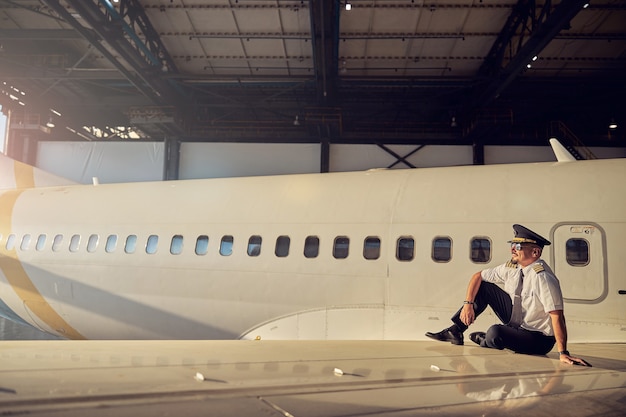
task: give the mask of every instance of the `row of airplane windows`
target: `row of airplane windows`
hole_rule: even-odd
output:
[[[18,249],[22,251],[29,251],[33,245],[36,252],[45,250],[49,235],[41,234],[34,239],[32,235],[26,234],[20,238],[14,234],[9,234],[6,240],[5,246],[7,250]],[[124,253],[131,254],[136,252],[139,244],[137,235],[130,235],[121,238],[115,234],[110,234],[104,241],[104,251],[108,254],[116,251],[121,240]],[[435,237],[432,242],[432,259],[437,262],[447,262],[451,260],[452,254],[452,239],[448,237]],[[471,259],[478,263],[485,263],[489,261],[491,256],[491,243],[488,238],[478,238],[471,239]],[[81,249],[82,241],[82,236],[78,234],[71,235],[67,244],[66,235],[58,234],[52,238],[51,248],[52,252],[58,252],[66,248],[71,252],[77,252]],[[402,236],[396,240],[396,258],[401,261],[411,261],[414,257],[415,240],[409,236]],[[380,257],[381,249],[381,238],[374,236],[368,236],[362,242],[362,257],[367,260],[375,260]],[[349,236],[336,236],[333,241],[332,256],[337,259],[344,259],[349,256],[351,244]],[[319,256],[320,240],[319,236],[307,236],[304,241],[303,254],[306,258],[315,258]],[[290,236],[282,235],[277,237],[273,249],[276,257],[288,257],[292,244]],[[259,235],[249,236],[246,252],[248,256],[255,257],[260,255],[263,244],[263,238]],[[233,252],[235,238],[231,235],[223,235],[220,241],[219,248],[219,254],[223,256],[230,256]],[[208,254],[209,244],[209,235],[198,235],[194,243],[194,251],[196,255],[202,256]],[[185,238],[181,235],[173,235],[168,243],[170,255],[180,255],[183,251]],[[159,246],[160,235],[151,235],[146,239],[144,249],[147,254],[155,254]],[[101,242],[101,236],[97,234],[90,234],[86,242],[86,251],[90,253],[96,252]]]
[[[566,243],[566,258],[568,263],[574,266],[586,266],[589,262],[589,243],[584,239],[569,239]],[[491,259],[491,240],[485,237],[475,237],[470,240],[470,259],[476,263],[488,263]],[[436,262],[449,262],[452,257],[452,238],[444,236],[438,236],[432,239],[431,250],[431,258]],[[109,234],[105,240],[104,249],[105,253],[114,253],[118,247],[118,241],[123,240],[123,249],[126,254],[134,254],[138,249],[138,235],[131,234],[122,239],[115,234]],[[415,254],[415,242],[413,237],[401,236],[396,241],[395,254],[398,261],[411,261]],[[65,245],[65,235],[57,234],[52,238],[51,251],[58,252],[66,247],[72,252],[78,252],[81,247],[82,236],[76,233],[69,238],[69,244]],[[381,247],[381,238],[374,236],[368,236],[362,242],[362,257],[367,260],[375,260],[380,257]],[[332,256],[337,259],[345,259],[349,256],[351,243],[349,236],[336,236],[333,241]],[[30,250],[34,238],[29,234],[24,234],[20,240],[15,234],[9,234],[5,244],[7,250],[18,249],[24,251]],[[291,247],[291,238],[287,235],[277,236],[273,249],[276,257],[288,257]],[[320,240],[318,236],[307,236],[304,241],[303,254],[306,258],[316,258],[319,254]],[[249,236],[246,252],[248,256],[255,257],[261,254],[263,239],[260,235]],[[178,234],[171,237],[168,244],[170,255],[180,255],[184,250],[184,236]],[[194,250],[196,255],[202,256],[208,254],[209,242],[209,235],[200,235],[195,239]],[[220,241],[219,254],[227,257],[233,253],[234,239],[233,235],[223,235]],[[160,237],[154,234],[147,237],[145,244],[145,253],[154,255],[158,249]],[[87,240],[86,251],[92,253],[97,251],[101,240],[99,234],[90,234]],[[36,251],[44,251],[49,237],[45,234],[39,234],[33,245]]]

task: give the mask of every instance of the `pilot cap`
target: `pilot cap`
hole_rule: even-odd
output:
[[[508,243],[531,243],[536,245],[542,248],[547,245],[552,243],[538,234],[523,226],[518,224],[513,224],[514,234],[514,238]]]

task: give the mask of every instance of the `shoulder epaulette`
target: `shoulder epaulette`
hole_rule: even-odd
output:
[[[533,266],[533,270],[537,273],[543,272],[545,270],[543,264],[539,263],[537,263],[537,264]]]
[[[509,262],[506,262],[505,266],[511,268],[517,268],[517,264],[513,263],[512,261],[507,261]]]

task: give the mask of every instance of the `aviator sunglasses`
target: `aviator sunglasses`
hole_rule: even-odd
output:
[[[519,251],[523,248],[523,244],[519,243],[511,243],[511,248],[517,251]]]

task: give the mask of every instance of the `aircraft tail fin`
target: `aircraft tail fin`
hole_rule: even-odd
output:
[[[16,189],[66,185],[75,185],[77,183],[62,177],[52,174],[40,169],[12,159],[0,153],[0,190]]]
[[[576,158],[555,138],[551,138],[549,141],[558,162],[571,162],[576,161]]]

